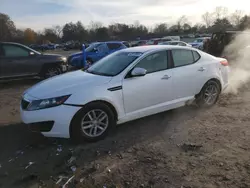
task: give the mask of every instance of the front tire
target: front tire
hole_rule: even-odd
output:
[[[220,86],[216,81],[210,80],[204,85],[201,91],[198,95],[196,99],[196,102],[198,106],[203,107],[210,107],[214,105],[217,101],[219,97],[220,93]]]
[[[95,102],[87,105],[81,110],[77,113],[73,120],[71,124],[71,136],[74,141],[80,143],[78,142],[87,141],[92,142],[97,141],[106,137],[110,129],[116,124],[115,117],[113,112],[106,104],[99,102]]]
[[[42,73],[42,77],[45,79],[61,74],[62,72],[60,68],[61,67],[55,66],[46,66],[45,68],[44,66]]]

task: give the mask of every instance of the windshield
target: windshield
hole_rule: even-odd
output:
[[[91,52],[95,49],[93,48],[96,48],[102,44],[100,43],[92,43],[94,44],[89,44],[91,45],[87,48],[86,49],[85,51],[87,52]]]
[[[87,70],[88,74],[89,73],[106,76],[113,76],[117,75],[121,72],[135,60],[142,55],[142,53],[136,52],[121,52],[119,51],[105,57],[97,62],[89,68]]]

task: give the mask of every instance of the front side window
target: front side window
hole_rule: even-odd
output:
[[[29,51],[21,47],[14,45],[4,45],[2,46],[5,57],[28,57],[29,55]]]
[[[106,44],[101,44],[103,45],[99,45],[97,48],[97,51],[101,53],[103,53],[107,52],[107,48]]]
[[[88,46],[90,47],[87,47],[85,51],[88,52],[95,52],[95,48],[96,49],[101,45],[103,44],[100,43],[93,43]]]
[[[178,67],[187,65],[191,64],[195,62],[194,59],[193,55],[191,50],[179,49],[173,49],[172,51],[172,55],[174,63],[174,67]]]
[[[159,71],[167,69],[167,51],[162,51],[150,55],[141,60],[135,67],[138,67],[143,68],[147,70],[147,74],[150,73]]]
[[[136,52],[125,52],[117,51],[103,58],[94,64],[89,68],[87,70],[88,74],[89,73],[106,76],[115,76],[122,72],[122,71],[138,58],[142,55],[142,53]]]

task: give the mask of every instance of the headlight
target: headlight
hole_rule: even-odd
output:
[[[67,60],[67,58],[65,57],[61,57],[61,60],[64,62],[68,61]]]
[[[29,111],[37,110],[42,109],[49,108],[61,105],[62,104],[70,97],[70,95],[66,95],[66,96],[55,97],[53,98],[37,100],[32,101],[29,105],[27,109]]]

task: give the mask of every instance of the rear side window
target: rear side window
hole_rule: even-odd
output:
[[[186,46],[186,44],[181,42],[179,42],[178,45],[182,46]]]
[[[3,50],[5,55],[5,57],[28,57],[29,55],[29,51],[21,47],[14,45],[2,45]]]
[[[167,51],[162,51],[150,55],[141,60],[135,67],[138,67],[143,68],[147,70],[147,73],[150,73],[159,71],[167,69]]]
[[[108,47],[110,50],[114,50],[117,49],[121,47],[121,44],[117,43],[107,43]]]
[[[130,47],[129,43],[127,42],[123,42],[123,43],[126,47]]]
[[[199,53],[195,51],[191,51],[193,52],[194,62],[198,61],[200,58],[201,57]]]
[[[193,52],[191,50],[179,49],[174,49],[173,51],[172,49],[172,54],[174,65],[174,67],[178,67],[187,65],[192,64],[195,62],[194,59]]]

